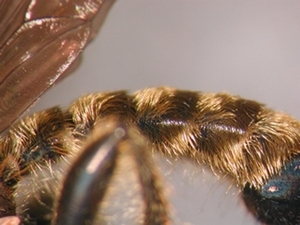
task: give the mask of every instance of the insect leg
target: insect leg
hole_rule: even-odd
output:
[[[54,224],[62,224],[66,225],[71,224],[92,224],[96,217],[99,220],[98,212],[103,204],[103,200],[111,184],[111,180],[118,165],[119,161],[120,153],[127,154],[132,158],[137,169],[138,179],[140,183],[143,201],[145,206],[144,219],[144,224],[150,225],[161,224],[170,224],[168,205],[162,190],[159,178],[152,162],[149,158],[144,142],[136,132],[119,125],[113,126],[113,130],[103,135],[103,132],[94,131],[93,140],[85,148],[82,154],[71,167],[63,186],[60,200],[58,201],[57,214]]]
[[[103,199],[116,165],[118,153],[117,145],[124,137],[124,130],[119,129],[119,130],[110,135],[107,135],[94,142],[87,147],[84,152],[73,165],[64,183],[60,199],[58,204],[56,221],[55,224],[85,224],[86,218],[93,218],[97,211],[97,204]]]
[[[170,225],[170,211],[168,203],[163,192],[163,185],[159,176],[157,169],[154,164],[150,157],[149,150],[145,145],[141,146],[142,142],[134,148],[132,148],[130,152],[136,163],[138,171],[139,180],[142,188],[143,200],[146,206],[145,213],[145,218],[144,225]],[[136,141],[142,138],[133,136],[137,134],[133,134],[131,139]]]

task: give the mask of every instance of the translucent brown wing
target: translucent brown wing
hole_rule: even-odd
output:
[[[94,35],[100,26],[109,8],[114,1],[112,0],[75,0],[71,1],[63,0],[45,1],[37,0],[35,1],[27,0],[0,1],[0,103],[0,132],[5,129],[36,100],[39,96],[68,71],[80,54],[86,45]]]

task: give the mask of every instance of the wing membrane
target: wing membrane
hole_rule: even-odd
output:
[[[2,16],[5,23],[0,23],[0,33],[6,33],[1,38],[0,43],[5,43],[0,50],[0,132],[6,128],[21,114],[47,89],[61,77],[78,57],[95,32],[101,24],[113,0],[102,1],[90,0],[86,1],[82,0],[68,1],[27,1],[25,6],[22,0],[14,1],[12,7],[3,3],[0,4],[0,12],[9,12],[8,16]],[[17,25],[11,22],[15,19],[11,17],[15,17]],[[22,12],[22,18],[19,16]]]

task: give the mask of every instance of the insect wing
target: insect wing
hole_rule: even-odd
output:
[[[0,29],[0,34],[4,34],[0,38],[0,96],[1,100],[0,113],[0,132],[5,129],[37,99],[37,98],[63,75],[64,75],[80,54],[85,46],[91,39],[101,24],[105,15],[113,1],[106,1],[94,0],[86,1],[82,0],[72,1],[28,1],[16,0],[12,2],[4,1],[0,3],[1,20]]]

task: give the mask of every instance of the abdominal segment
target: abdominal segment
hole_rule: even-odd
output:
[[[140,135],[144,136],[150,149],[168,157],[177,158],[183,157],[199,163],[205,164],[217,171],[229,174],[242,189],[248,205],[259,219],[266,222],[283,220],[273,217],[285,214],[287,208],[298,205],[298,161],[297,156],[300,152],[300,123],[288,115],[274,111],[257,102],[224,93],[214,94],[179,90],[165,87],[140,90],[131,95],[124,91],[99,93],[84,96],[75,101],[68,109],[64,111],[57,107],[36,114],[23,120],[9,131],[3,142],[3,157],[13,157],[17,163],[16,177],[38,174],[41,168],[48,169],[50,174],[58,160],[68,161],[68,156],[77,155],[84,143],[87,135],[92,132],[95,127],[113,116],[119,120],[126,127],[136,127]],[[295,207],[289,211],[293,214],[291,221],[298,221],[298,211]],[[23,203],[17,203],[27,207],[26,197]],[[15,193],[19,196],[20,187]],[[56,183],[62,178],[55,178]]]

